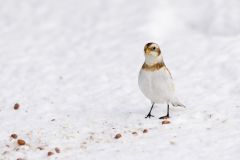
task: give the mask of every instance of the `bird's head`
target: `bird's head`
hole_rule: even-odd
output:
[[[147,65],[152,65],[163,61],[161,54],[161,51],[159,46],[158,45],[158,44],[150,42],[151,43],[147,43],[144,48],[145,58],[145,63],[149,64]]]

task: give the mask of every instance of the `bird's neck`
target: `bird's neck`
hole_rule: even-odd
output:
[[[145,63],[143,64],[142,69],[146,71],[153,71],[151,72],[156,71],[157,71],[164,67],[165,67],[165,66],[164,62],[159,63],[161,62],[154,64],[153,65],[149,65]]]

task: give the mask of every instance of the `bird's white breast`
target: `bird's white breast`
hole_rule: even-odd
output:
[[[170,102],[174,97],[174,85],[171,76],[165,67],[162,67],[162,68],[156,71],[150,71],[141,69],[139,74],[139,78],[138,80],[139,86],[144,95],[148,98],[153,102],[157,103],[161,103]]]

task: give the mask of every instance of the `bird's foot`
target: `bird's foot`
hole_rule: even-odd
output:
[[[151,115],[151,113],[150,112],[145,118],[150,118],[155,116]]]
[[[163,116],[158,119],[167,119],[171,117],[168,115],[164,116]]]

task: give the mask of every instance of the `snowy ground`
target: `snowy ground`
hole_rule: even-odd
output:
[[[20,158],[27,160],[52,159],[61,160],[100,159],[139,160],[144,159],[161,160],[198,160],[202,159],[227,160],[234,160],[240,158],[240,43],[240,2],[236,0],[210,0],[205,2],[190,0],[132,1],[96,0],[87,1],[79,0],[0,0],[0,133],[0,160],[13,160]],[[143,47],[149,40],[160,44],[165,61],[171,71],[175,81],[179,98],[187,107],[186,109],[178,108],[171,108],[171,124],[163,125],[158,118],[143,119],[151,105],[138,89],[137,80],[138,73],[144,59],[143,54]],[[159,105],[152,113],[158,117],[166,113],[166,105]],[[28,143],[24,146],[18,146],[16,140],[10,137],[15,132],[20,139],[24,139]],[[13,109],[14,103],[19,103],[21,107],[17,110]],[[113,139],[118,132],[123,136],[119,139]],[[60,148],[60,153],[55,153],[54,147]],[[46,156],[49,151],[54,152],[52,156]],[[148,129],[148,133],[143,133],[143,129]]]

